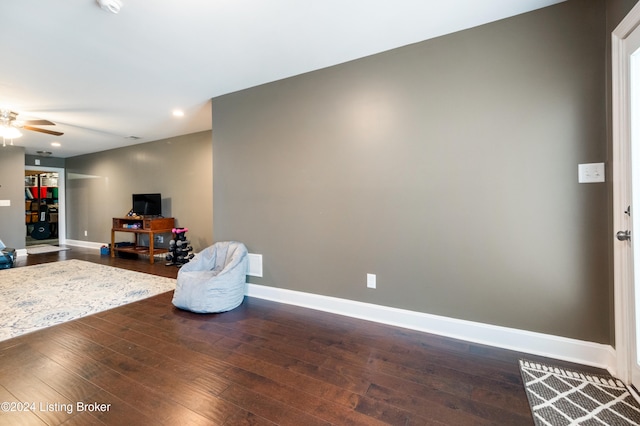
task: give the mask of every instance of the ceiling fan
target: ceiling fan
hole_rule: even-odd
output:
[[[32,126],[52,125],[56,124],[48,120],[37,119],[35,120],[17,120],[18,113],[3,108],[0,112],[0,134],[2,134],[3,127],[6,134],[12,128],[29,130],[56,136],[60,136],[64,133]]]

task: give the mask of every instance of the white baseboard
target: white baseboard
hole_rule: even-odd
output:
[[[109,246],[109,244],[97,242],[92,242],[77,240],[71,240],[67,239],[64,245],[73,246],[92,249],[100,250],[104,246]],[[154,254],[154,258],[163,258],[167,255],[164,253]],[[139,254],[139,256],[148,257],[148,254]]]
[[[607,369],[611,374],[615,375],[616,365],[616,354],[613,346],[523,330],[480,323],[384,306],[260,285],[249,283],[247,287],[247,295],[253,297],[279,302],[332,313],[381,323],[491,346]]]
[[[249,283],[246,289],[249,296],[303,307],[346,316],[405,328],[520,352],[542,356],[607,369],[612,375],[616,375],[617,366],[615,349],[608,345],[534,332],[458,319],[344,299],[254,284]],[[105,244],[78,240],[66,240],[66,245],[76,246],[100,250]]]
[[[109,244],[95,242],[83,241],[79,240],[75,240],[67,239],[64,244],[67,245],[99,250],[102,247]]]

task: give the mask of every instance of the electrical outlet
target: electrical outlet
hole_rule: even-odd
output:
[[[370,288],[375,289],[376,287],[376,275],[374,274],[367,274],[367,288]]]
[[[163,235],[158,235],[154,236],[155,243],[162,244],[164,241]]]

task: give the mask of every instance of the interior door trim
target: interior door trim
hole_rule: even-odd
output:
[[[630,203],[630,142],[630,98],[629,57],[626,52],[626,40],[640,24],[640,2],[634,7],[612,33],[612,171],[613,193],[613,229],[617,231],[626,227],[624,210]],[[632,298],[630,287],[633,282],[633,274],[631,270],[632,260],[629,255],[630,250],[623,245],[626,243],[615,240],[613,245],[615,341],[616,353],[616,372],[611,372],[628,384],[631,382],[631,361],[630,351],[632,327],[632,314],[628,301]]]
[[[65,169],[56,167],[38,166],[25,165],[25,170],[29,170],[49,172],[54,172],[58,173],[58,185],[59,191],[58,202],[59,206],[58,221],[58,243],[63,246],[66,242],[66,188]]]

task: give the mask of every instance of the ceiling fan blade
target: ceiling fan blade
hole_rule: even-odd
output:
[[[37,128],[30,126],[24,125],[26,126],[23,126],[24,129],[34,131],[48,134],[58,136],[60,136],[64,134],[62,132],[52,131],[50,130]]]
[[[56,124],[48,120],[38,119],[35,120],[24,120],[22,123],[25,125],[54,125]]]

